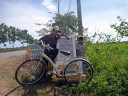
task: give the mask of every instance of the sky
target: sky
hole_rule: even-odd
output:
[[[35,25],[35,23],[39,23],[44,24],[53,17],[54,17],[57,12],[58,14],[57,7],[57,3],[54,2],[54,0],[0,0],[0,23],[4,23],[8,25],[8,26],[12,26],[16,27],[20,29],[27,29],[29,34],[33,36],[35,39],[39,39],[40,38],[36,32],[36,31],[40,30],[43,26],[39,26]],[[95,32],[96,31],[100,33],[101,32],[111,35],[114,37],[117,33],[111,28],[110,29],[110,24],[113,24],[118,23],[117,16],[120,16],[125,19],[128,20],[128,0],[81,0],[82,19],[83,25],[86,28],[88,28],[88,35],[90,36],[94,34]],[[77,7],[76,0],[60,0],[60,14],[64,14],[68,12],[68,10],[70,11],[74,11],[77,16]],[[122,40],[128,40],[127,38],[123,38]],[[70,7],[69,5],[69,1],[70,1]],[[0,47],[2,46],[1,44]]]

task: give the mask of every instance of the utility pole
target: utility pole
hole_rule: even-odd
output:
[[[59,12],[60,4],[60,0],[54,0],[54,2],[58,3],[58,14],[59,16]]]
[[[60,5],[59,7],[60,3],[60,0],[58,0],[58,14],[59,16],[59,11]]]
[[[77,15],[79,20],[78,24],[79,28],[78,27],[79,31],[79,35],[82,35],[83,37],[83,30],[82,25],[82,21],[81,8],[81,4],[80,0],[77,0]]]

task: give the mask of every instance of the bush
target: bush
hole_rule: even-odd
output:
[[[86,52],[88,56],[89,60],[93,65],[94,70],[94,74],[92,79],[90,83],[85,85],[86,84],[81,84],[78,86],[70,88],[70,91],[82,94],[84,91],[85,95],[87,92],[88,96],[90,94],[93,96],[124,96],[128,95],[128,59],[128,50],[127,52],[128,47],[127,43],[106,43],[100,44],[102,43],[98,43],[94,44],[90,44],[86,49]]]

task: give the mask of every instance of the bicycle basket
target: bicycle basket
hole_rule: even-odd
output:
[[[42,57],[42,52],[44,51],[39,45],[33,44],[32,45],[28,45],[26,51],[27,49],[27,55],[31,61],[33,59],[38,59]]]

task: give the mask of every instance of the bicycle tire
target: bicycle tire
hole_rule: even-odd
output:
[[[34,59],[32,60],[28,60],[22,63],[17,69],[15,74],[15,78],[18,83],[22,85],[31,85],[39,81],[43,76],[46,70],[46,66],[45,62],[39,59]]]
[[[90,63],[87,61],[83,59],[78,59],[74,60],[70,62],[69,63],[65,68],[64,70],[64,74],[65,76],[64,77],[68,84],[72,86],[78,85],[80,83],[89,83],[92,78],[93,74],[93,69]]]

